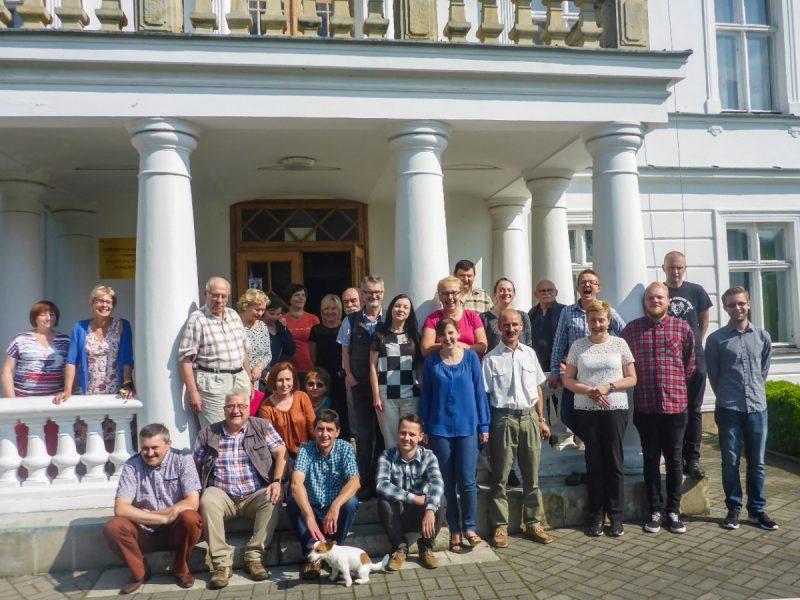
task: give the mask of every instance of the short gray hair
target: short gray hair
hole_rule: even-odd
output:
[[[212,286],[214,282],[219,281],[223,282],[227,285],[229,292],[231,289],[231,285],[229,281],[223,277],[219,276],[212,276],[206,281],[205,286],[205,292],[210,292]]]
[[[169,443],[171,439],[169,430],[161,423],[154,423],[143,426],[139,433],[139,440],[154,438],[152,437],[160,436],[165,443]]]
[[[360,286],[362,288],[368,283],[384,285],[384,281],[383,281],[382,277],[373,275],[366,275],[361,279]]]
[[[225,397],[225,401],[226,405],[229,398],[241,398],[247,401],[249,405],[251,395],[249,391],[245,389],[241,388],[235,388],[229,393]]]

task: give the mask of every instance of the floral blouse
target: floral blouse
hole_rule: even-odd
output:
[[[265,323],[260,320],[255,320],[253,327],[244,327],[248,345],[247,356],[252,369],[259,362],[266,370],[271,362],[271,352],[269,331]]]
[[[88,385],[87,394],[116,394],[122,382],[118,381],[118,366],[121,329],[121,323],[120,319],[114,319],[111,324],[104,339],[100,339],[95,330],[90,331],[86,339],[86,348],[88,371]]]

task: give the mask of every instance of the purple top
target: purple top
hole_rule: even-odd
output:
[[[115,498],[129,499],[134,507],[145,510],[156,511],[168,508],[184,499],[192,492],[201,492],[201,486],[199,476],[192,456],[170,449],[161,464],[154,468],[147,466],[139,454],[130,458],[123,466]]]

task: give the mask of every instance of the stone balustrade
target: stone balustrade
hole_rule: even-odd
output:
[[[52,397],[0,398],[0,514],[112,506],[114,494],[121,468],[133,452],[131,422],[134,416],[141,411],[142,403],[136,399],[127,400],[113,395],[74,396],[60,405],[53,404]],[[105,445],[103,423],[107,419],[114,422],[113,446],[109,452]],[[57,441],[53,456],[48,451],[46,438],[53,430],[53,423],[57,428]],[[23,452],[18,446],[18,436],[22,430],[27,426],[27,448]]]
[[[0,0],[0,28],[80,30],[89,27],[116,32],[128,27],[129,20],[135,30],[174,33],[183,32],[234,35],[254,35],[270,37],[294,35],[314,38],[318,37],[421,40],[438,42],[534,45],[573,46],[589,48],[622,48],[644,50],[649,49],[648,28],[648,0],[574,0],[578,13],[564,13],[565,3],[561,0],[485,0],[478,11],[476,0],[449,0],[446,13],[437,12],[437,0],[334,0],[328,4],[330,12],[323,15],[316,1],[304,0],[296,4],[298,14],[286,14],[289,4],[276,0],[231,0],[229,13],[220,15],[215,13],[215,3],[210,0],[188,0],[194,7],[185,23],[182,0],[135,0],[129,4],[119,0],[103,0],[94,11],[95,20],[90,20],[82,0],[55,0],[58,5],[51,15],[47,0]],[[501,22],[501,4],[514,7],[510,23]],[[123,6],[132,6],[127,15]]]

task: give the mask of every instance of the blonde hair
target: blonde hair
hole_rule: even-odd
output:
[[[585,310],[587,316],[592,313],[600,312],[604,312],[607,316],[610,321],[612,318],[612,308],[610,304],[605,301],[601,300],[594,300]]]
[[[270,304],[269,298],[267,297],[266,293],[261,290],[253,288],[249,288],[241,295],[237,302],[237,308],[240,313],[256,305],[264,304],[268,307]]]
[[[116,307],[117,303],[117,299],[115,290],[109,286],[101,285],[97,285],[91,290],[89,300],[90,298],[90,304],[92,304],[99,298],[105,295],[109,295],[112,300],[112,307]]]
[[[339,313],[338,317],[341,322],[343,314],[343,306],[341,301],[339,297],[335,294],[326,294],[322,299],[320,303],[320,316],[325,308],[331,304],[335,305],[337,308]]]
[[[651,288],[660,288],[664,292],[665,292],[668,297],[669,293],[669,288],[664,282],[654,281],[649,284],[645,289],[645,295]]]
[[[441,290],[444,285],[451,284],[455,284],[461,292],[462,288],[461,280],[451,274],[450,276],[445,277],[438,281],[437,286],[437,292]]]

